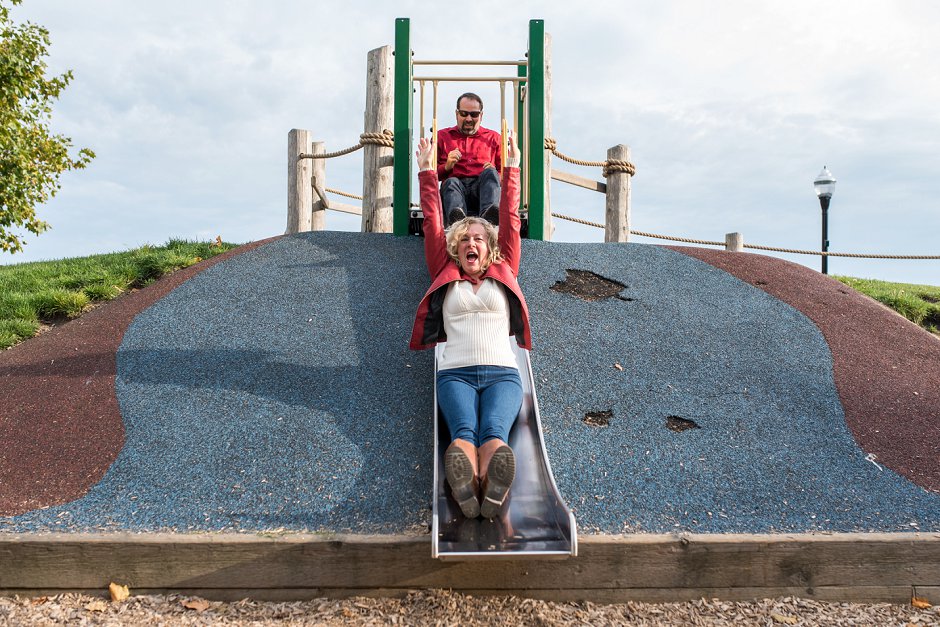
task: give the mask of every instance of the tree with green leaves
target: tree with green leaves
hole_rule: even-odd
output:
[[[73,78],[71,71],[52,77],[46,77],[47,65],[45,61],[50,43],[48,30],[29,22],[18,25],[12,22],[9,14],[11,6],[20,4],[22,0],[0,0],[0,251],[14,253],[22,250],[23,242],[13,229],[23,229],[38,235],[50,227],[36,216],[36,207],[52,198],[60,188],[59,179],[62,172],[85,167],[95,155],[91,150],[82,149],[73,157],[68,153],[72,146],[71,138],[53,133],[50,127],[53,102]]]

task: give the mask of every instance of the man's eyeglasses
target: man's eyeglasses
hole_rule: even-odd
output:
[[[479,118],[483,111],[467,111],[457,109],[457,114],[461,117],[465,117],[463,118],[469,117],[473,119]]]

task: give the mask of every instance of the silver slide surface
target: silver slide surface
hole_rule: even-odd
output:
[[[516,356],[523,388],[523,403],[511,433],[509,443],[516,457],[516,477],[500,516],[491,520],[480,518],[466,520],[451,495],[444,476],[443,455],[450,441],[447,426],[439,412],[436,393],[437,361],[443,349],[442,343],[436,346],[434,388],[434,488],[432,530],[432,557],[444,560],[501,559],[562,559],[578,555],[575,517],[562,500],[555,483],[544,445],[538,407],[528,351],[520,348],[510,339]]]

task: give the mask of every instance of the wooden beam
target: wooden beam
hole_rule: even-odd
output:
[[[909,602],[913,590],[933,604],[940,604],[940,534],[900,533],[895,534],[689,535],[581,536],[578,557],[551,563],[551,569],[526,560],[443,562],[431,560],[429,536],[377,536],[298,534],[268,537],[244,534],[92,534],[6,535],[0,538],[0,594],[103,592],[111,581],[129,585],[134,592],[196,593],[209,598],[310,598],[314,596],[403,595],[413,588],[445,588],[469,593],[510,594],[545,599],[620,602],[631,600],[684,600],[706,596],[733,600],[793,595],[828,600]]]
[[[574,174],[558,170],[552,169],[551,174],[552,179],[564,182],[598,192],[606,194],[607,188],[606,183],[594,180]]]
[[[330,200],[328,209],[330,210],[342,212],[361,216],[363,212],[361,208],[356,206],[338,202],[333,200]]]

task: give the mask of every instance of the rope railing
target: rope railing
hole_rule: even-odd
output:
[[[835,257],[878,259],[923,260],[940,260],[940,255],[899,255],[856,253],[846,253],[815,251],[767,246],[752,244],[743,244],[743,248],[748,248],[775,252]],[[678,242],[703,245],[726,246],[726,242],[704,240],[665,235],[632,230],[631,234],[639,236]],[[552,212],[552,217],[602,229],[606,227],[602,224],[558,213]]]
[[[325,187],[323,191],[356,200],[362,201],[364,200],[363,196],[337,189],[328,187]],[[412,202],[409,207],[416,208],[421,206],[417,203]],[[315,192],[316,190],[319,196],[319,189],[315,186],[314,186]]]
[[[940,255],[907,255],[864,253],[847,253],[806,250],[744,243],[741,247],[746,248],[780,253],[852,258],[916,260],[940,260]],[[553,138],[545,138],[545,149],[551,151],[554,156],[571,164],[589,167],[601,167],[605,178],[614,172],[624,172],[635,177],[635,166],[627,160],[609,159],[602,161],[591,161],[578,159],[569,156],[557,150],[557,141]],[[300,153],[298,159],[327,159],[349,154],[369,145],[375,145],[394,148],[394,132],[385,128],[381,133],[362,133],[358,144],[342,150],[320,154]],[[690,244],[714,246],[727,246],[725,242],[688,238],[631,230],[630,233],[638,236]],[[607,228],[603,224],[559,213],[551,212],[553,217],[601,229]],[[362,201],[362,196],[331,188],[320,189],[316,189],[319,196],[324,199],[327,192]],[[327,209],[329,205],[328,199],[324,204]],[[418,206],[411,202],[412,207]]]
[[[361,201],[363,200],[363,196],[347,192],[333,188],[325,187],[324,191],[349,198]]]
[[[363,196],[340,190],[334,188],[326,187],[323,191],[356,200],[363,201]],[[421,206],[417,203],[411,202],[410,205],[411,208],[416,208]]]
[[[778,252],[797,254],[803,254],[834,257],[877,259],[925,260],[936,260],[940,259],[940,255],[901,255],[887,254],[865,253],[847,253],[816,251],[782,248],[758,245],[743,244],[743,247],[748,248]]]
[[[590,161],[577,159],[564,154],[557,150],[557,141],[553,138],[545,138],[545,149],[549,150],[557,157],[571,164],[592,167],[602,167],[603,177],[608,177],[611,172],[625,172],[635,177],[636,167],[630,162],[625,160],[609,159],[602,161]],[[357,144],[341,150],[325,153],[314,154],[310,153],[302,153],[297,157],[301,159],[327,159],[351,154],[367,145],[378,145],[394,149],[394,132],[385,128],[381,133],[362,133]]]
[[[639,231],[631,230],[631,234],[640,236],[681,242],[705,245],[725,246],[724,242],[694,239],[663,235]],[[553,212],[551,216],[569,221],[602,229],[605,229],[605,225],[595,222]]]

